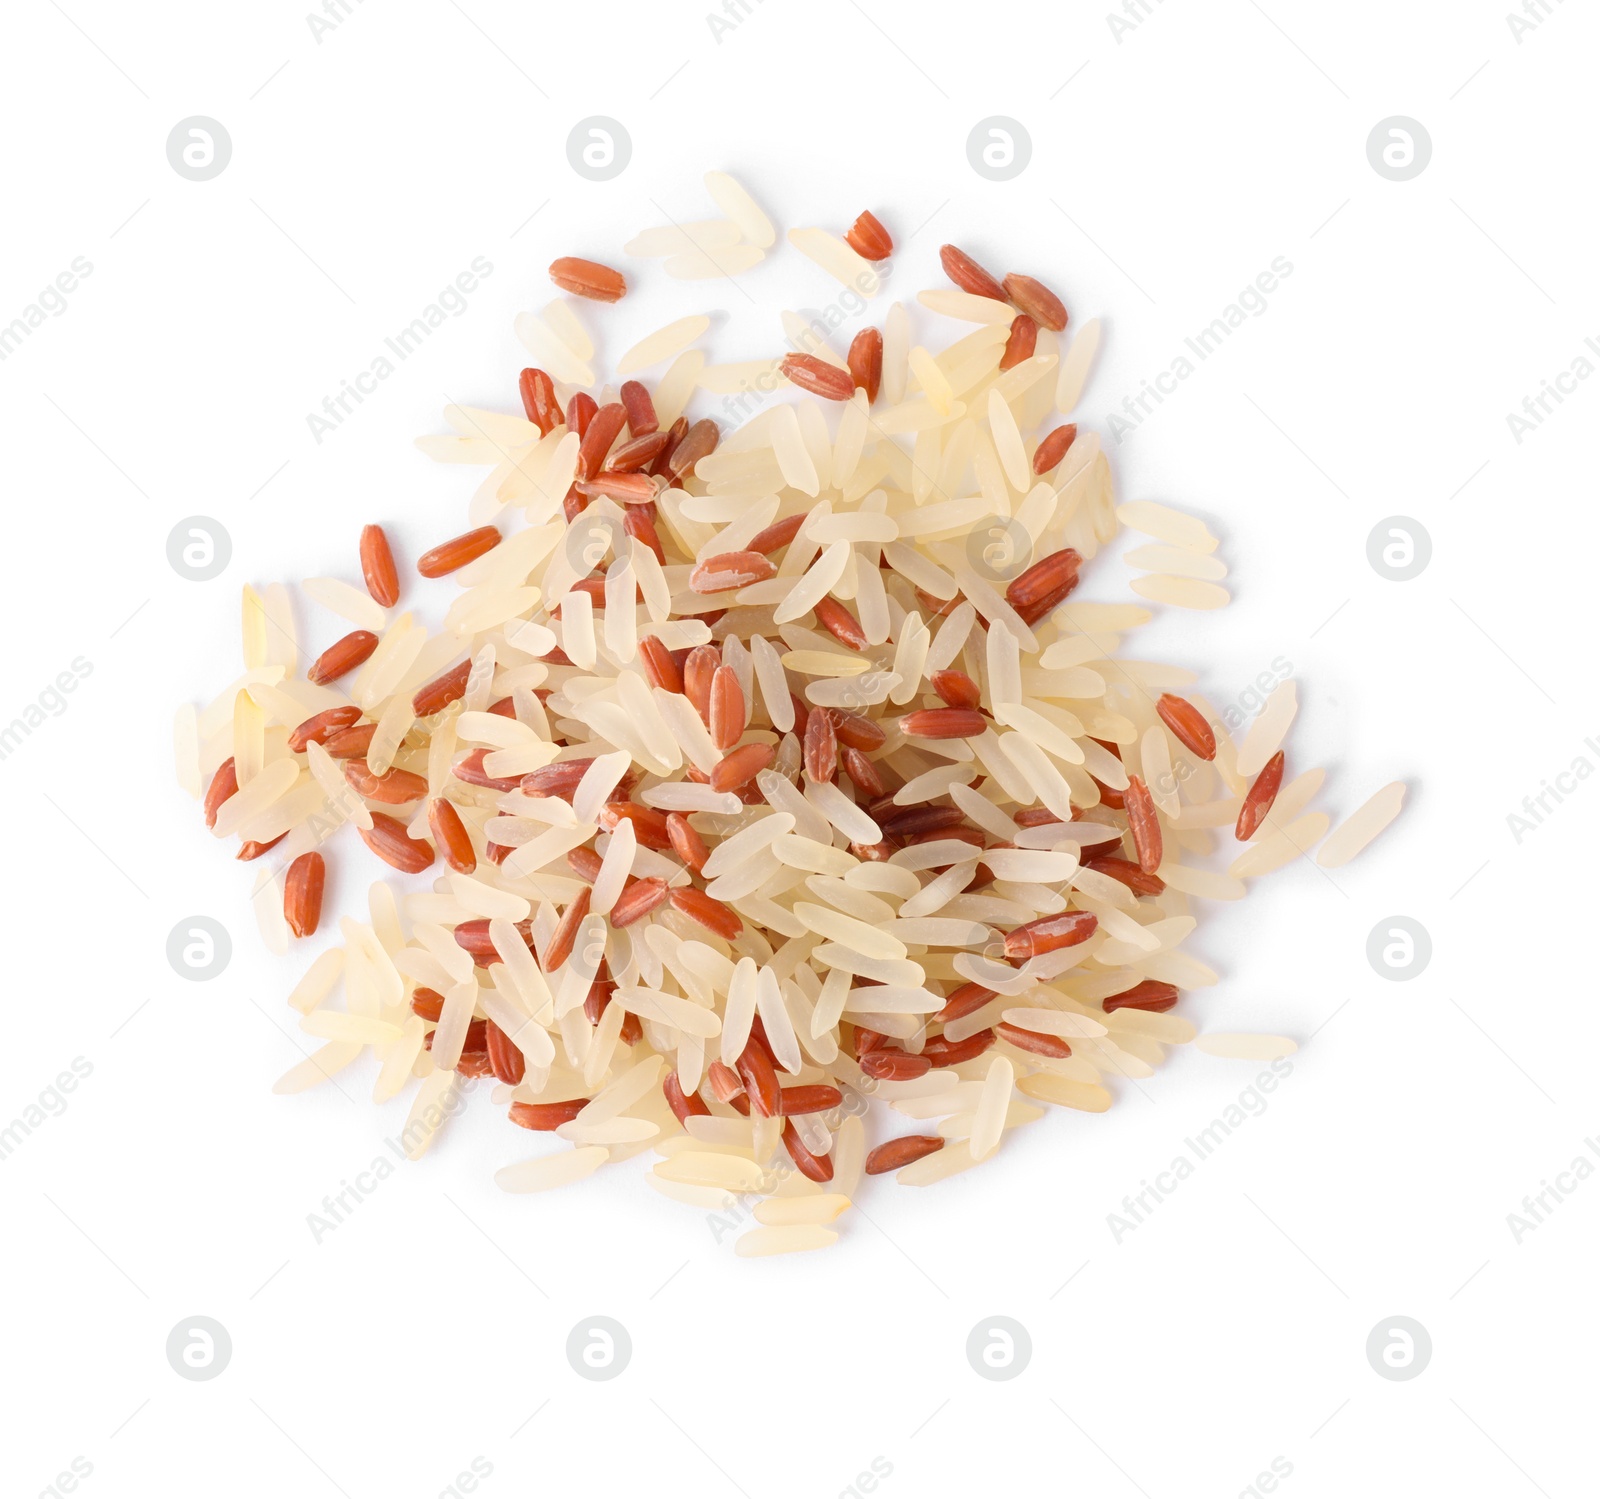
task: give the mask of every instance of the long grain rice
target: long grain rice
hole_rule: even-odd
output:
[[[758,1197],[736,1253],[758,1257],[832,1245],[869,1166],[923,1186],[976,1166],[1047,1105],[1098,1113],[1185,1043],[1219,1056],[1271,1061],[1294,1050],[1287,1037],[1203,1034],[1171,1005],[1220,978],[1187,950],[1200,901],[1238,900],[1251,880],[1311,852],[1328,827],[1319,768],[1278,785],[1297,689],[1282,682],[1237,744],[1188,669],[1122,656],[1123,637],[1153,617],[1139,604],[1078,602],[1074,582],[1125,525],[1149,538],[1126,552],[1133,593],[1165,606],[1205,610],[1228,602],[1217,539],[1197,516],[1147,499],[1120,503],[1098,432],[1061,427],[1081,401],[1103,331],[1093,318],[1056,337],[1065,313],[1029,278],[993,279],[949,246],[956,282],[887,308],[879,360],[869,333],[844,357],[809,315],[784,314],[783,337],[814,364],[769,357],[707,363],[708,315],[684,316],[637,341],[618,361],[619,378],[666,366],[651,390],[599,386],[596,337],[565,298],[515,321],[539,368],[523,372],[523,415],[452,404],[419,449],[441,463],[481,465],[468,525],[498,543],[456,570],[441,632],[401,605],[399,573],[376,526],[351,558],[372,592],[333,577],[308,579],[306,597],[378,641],[346,677],[307,681],[289,593],[277,583],[242,590],[243,675],[203,708],[181,708],[172,730],[176,776],[222,838],[240,842],[264,944],[282,952],[308,923],[298,881],[285,917],[285,872],[351,820],[376,856],[411,874],[448,860],[402,897],[381,880],[288,996],[304,1032],[324,1043],[275,1084],[284,1093],[313,1086],[374,1052],[378,1100],[412,1091],[403,1150],[420,1156],[466,1099],[457,1078],[494,1076],[492,1096],[551,1148],[496,1174],[505,1191],[539,1192],[650,1150],[652,1189],[708,1212]],[[705,179],[721,217],[647,228],[626,249],[658,262],[650,274],[717,280],[758,264],[778,240],[767,214],[725,173]],[[787,242],[861,297],[877,295],[885,273],[830,230],[793,229]],[[1376,793],[1323,844],[1318,863],[1337,869],[1394,820],[1406,791],[1399,781]],[[867,1097],[927,1130],[868,1159]],[[1019,305],[1045,318],[1030,355],[998,369]],[[603,265],[563,261],[564,286],[609,293],[625,283]],[[952,342],[917,343],[928,314],[973,325]]]
[[[1372,842],[1398,815],[1403,805],[1406,789],[1405,783],[1396,781],[1382,788],[1332,832],[1319,850],[1317,863],[1326,868],[1342,867]]]

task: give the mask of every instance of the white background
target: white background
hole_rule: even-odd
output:
[[[1152,1497],[1245,1494],[1277,1457],[1287,1495],[1591,1493],[1593,1250],[1600,1186],[1584,1182],[1519,1244],[1506,1220],[1596,1134],[1593,964],[1581,944],[1600,791],[1587,781],[1519,844],[1505,819],[1600,733],[1586,618],[1595,543],[1591,381],[1518,445],[1505,418],[1600,333],[1593,283],[1593,13],[1561,3],[1518,43],[1497,4],[1167,0],[1117,41],[1099,7],[759,1],[718,41],[697,5],[520,6],[500,0],[360,4],[318,43],[297,6],[18,0],[5,8],[3,324],[80,255],[94,271],[0,367],[7,487],[2,721],[22,712],[78,656],[93,673],[1,766],[11,871],[2,1125],[80,1056],[93,1072],[0,1166],[5,1228],[3,1492],[31,1497],[81,1457],[84,1494],[438,1496],[479,1458],[483,1495],[557,1491],[837,1496],[880,1458],[881,1494],[1068,1491]],[[410,446],[449,399],[516,410],[514,314],[550,299],[543,268],[558,253],[610,258],[642,226],[710,213],[699,178],[713,166],[743,177],[781,225],[843,226],[870,205],[899,238],[892,293],[936,284],[939,243],[1045,277],[1108,341],[1080,418],[1105,432],[1108,415],[1279,255],[1294,269],[1252,320],[1112,453],[1121,494],[1192,507],[1220,534],[1237,602],[1224,616],[1164,612],[1127,649],[1195,667],[1218,704],[1283,655],[1302,688],[1290,767],[1328,766],[1323,806],[1344,812],[1397,776],[1413,786],[1403,822],[1333,879],[1303,861],[1205,917],[1192,945],[1224,978],[1183,1006],[1203,1027],[1284,1031],[1303,1045],[1272,1100],[1119,1244],[1106,1218],[1252,1082],[1257,1066],[1181,1055],[1102,1116],[1053,1114],[982,1169],[923,1192],[876,1180],[830,1253],[746,1263],[700,1214],[648,1193],[635,1163],[550,1197],[503,1197],[491,1172],[531,1150],[483,1100],[318,1245],[306,1216],[383,1150],[406,1105],[369,1106],[369,1074],[290,1100],[268,1090],[305,1047],[282,1000],[302,962],[263,956],[245,902],[251,874],[222,856],[171,779],[168,728],[176,702],[205,700],[236,673],[239,586],[329,572],[353,577],[357,527],[382,519],[405,557],[458,530],[476,472],[433,467]],[[586,316],[608,358],[672,315],[719,308],[713,359],[771,354],[780,306],[821,305],[828,284],[791,251],[733,285],[667,283],[657,267],[628,263],[638,294]],[[466,308],[320,446],[305,419],[480,254],[495,268]],[[223,976],[189,984],[166,964],[167,932],[196,912],[223,920],[236,942]],[[178,1380],[162,1351],[173,1324],[202,1313],[230,1330],[232,1364],[212,1383]],[[612,1383],[579,1380],[562,1351],[575,1322],[602,1313],[628,1327],[633,1363]],[[234,560],[214,584],[185,582],[165,561],[168,530],[195,513],[224,523]],[[595,113],[620,118],[634,141],[628,170],[597,186],[568,168],[567,131]],[[974,1323],[1002,1313],[1030,1330],[1033,1362],[1010,1383],[978,1379],[963,1352]],[[1012,182],[988,183],[967,164],[967,131],[993,113],[1025,124],[1033,160]],[[167,132],[195,113],[220,119],[234,141],[227,171],[195,184],[168,167]],[[1426,926],[1435,955],[1420,978],[1388,983],[1366,961],[1368,931],[1394,913]],[[1429,1329],[1433,1361],[1409,1383],[1379,1379],[1363,1352],[1371,1328],[1400,1313]],[[1398,513],[1431,533],[1434,560],[1414,582],[1387,582],[1367,564],[1368,532]],[[1395,113],[1420,119],[1434,142],[1427,171],[1395,184],[1368,165],[1367,133]],[[372,863],[355,845],[335,859],[331,903],[359,897]],[[1113,556],[1091,567],[1084,597],[1123,599],[1129,573]]]

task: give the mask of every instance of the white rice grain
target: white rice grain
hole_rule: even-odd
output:
[[[692,315],[677,320],[651,333],[628,349],[617,362],[618,375],[629,376],[675,356],[702,336],[710,327],[710,318],[704,315]]]
[[[1278,832],[1259,842],[1249,844],[1228,868],[1228,875],[1236,879],[1254,878],[1273,872],[1309,852],[1327,830],[1330,819],[1325,813],[1306,814]]]
[[[1203,522],[1192,515],[1152,501],[1136,501],[1118,505],[1115,515],[1124,525],[1177,547],[1204,554],[1214,553],[1219,543]]]
[[[769,248],[775,243],[776,233],[770,220],[747,190],[729,174],[717,170],[705,174],[705,185],[718,207],[738,228],[743,237],[753,245],[763,249]]]
[[[918,293],[918,300],[921,305],[936,313],[969,322],[1009,327],[1016,314],[1009,303],[951,288],[939,288]]]
[[[587,1145],[503,1167],[494,1176],[495,1184],[505,1192],[519,1194],[536,1193],[571,1184],[590,1175],[609,1159],[609,1151],[603,1146]]]
[[[881,280],[873,264],[860,255],[843,240],[820,228],[791,228],[787,237],[791,245],[819,266],[841,284],[869,300],[876,297],[881,287]]]
[[[1221,608],[1231,600],[1231,594],[1219,584],[1198,579],[1162,574],[1148,574],[1133,579],[1130,585],[1135,592],[1156,602],[1189,609],[1206,610]]]
[[[624,253],[644,258],[661,258],[675,253],[731,246],[739,242],[740,226],[730,218],[684,222],[652,227],[641,231],[623,245]],[[629,372],[619,366],[619,374]]]
[[[1288,1037],[1259,1034],[1213,1032],[1200,1035],[1194,1043],[1198,1049],[1212,1056],[1250,1060],[1273,1060],[1293,1054],[1298,1048],[1297,1043]]]
[[[737,245],[695,249],[669,256],[663,263],[663,269],[668,276],[680,280],[709,280],[721,277],[735,277],[754,267],[765,259],[765,251],[753,245]]]
[[[1228,576],[1228,569],[1220,559],[1185,547],[1156,543],[1132,548],[1125,552],[1123,560],[1130,566],[1153,572],[1217,582]]]
[[[1239,748],[1236,764],[1239,775],[1252,778],[1256,776],[1281,746],[1296,715],[1298,706],[1295,678],[1289,677],[1280,682],[1269,695],[1260,712],[1251,724]]]
[[[1342,867],[1358,854],[1382,832],[1398,815],[1404,802],[1407,783],[1396,781],[1380,789],[1328,837],[1318,854],[1317,863],[1326,868]]]
[[[1060,366],[1055,395],[1055,406],[1065,415],[1071,415],[1078,403],[1101,342],[1101,323],[1097,317],[1079,325]]]

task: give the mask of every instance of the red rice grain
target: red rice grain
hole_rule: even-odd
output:
[[[569,430],[578,434],[580,441],[586,436],[589,425],[599,408],[594,398],[582,390],[573,395],[569,401],[565,419],[565,424]]]
[[[981,701],[981,693],[978,684],[967,674],[958,670],[946,669],[929,673],[929,682],[935,692],[950,708],[976,709]]]
[[[1162,864],[1163,840],[1160,826],[1153,800],[1147,787],[1140,777],[1132,776],[1125,794],[1125,799],[1130,831],[1141,870],[1148,874],[1154,874]]]
[[[307,670],[307,680],[322,686],[336,679],[364,663],[373,653],[379,642],[379,637],[370,631],[356,630],[343,637],[319,656]]]
[[[549,271],[551,279],[557,286],[573,295],[602,302],[613,303],[621,299],[626,293],[626,281],[620,272],[599,262],[576,257],[562,257],[552,262]]]
[[[434,851],[431,845],[421,840],[412,839],[406,831],[405,825],[383,813],[371,813],[373,826],[369,829],[358,828],[358,832],[369,849],[383,861],[402,872],[416,874],[431,866],[434,860]]]
[[[762,1042],[753,1035],[743,1049],[737,1063],[737,1070],[750,1099],[753,1113],[762,1117],[777,1117],[781,1111],[781,1091],[773,1062]]]
[[[818,622],[836,639],[855,651],[866,651],[869,645],[867,636],[859,622],[844,605],[829,596],[817,601],[813,611]]]
[[[726,940],[735,939],[743,928],[742,922],[729,907],[693,887],[683,886],[669,888],[669,900],[674,909]]]
[[[779,1113],[786,1117],[830,1111],[841,1106],[843,1099],[842,1092],[836,1087],[825,1085],[808,1085],[780,1089]]]
[[[812,355],[790,353],[783,359],[780,368],[782,374],[792,385],[827,400],[848,401],[857,385],[851,373]]]
[[[737,676],[728,666],[719,666],[713,675],[710,694],[709,711],[707,720],[713,742],[719,750],[727,750],[737,743],[745,727],[747,710],[744,695]]]
[[[947,244],[940,248],[941,264],[952,282],[962,290],[971,294],[1003,302],[1009,300],[1001,283],[979,265],[965,252],[953,245]]]
[[[832,1159],[826,1155],[816,1156],[805,1146],[792,1122],[786,1121],[783,1129],[782,1138],[785,1149],[796,1166],[804,1176],[816,1183],[827,1183],[834,1175]]]
[[[1035,353],[1039,326],[1033,318],[1024,313],[1017,316],[1012,322],[1008,339],[1002,351],[998,367],[1002,371],[1007,371],[1033,357]]]
[[[707,1117],[711,1111],[697,1093],[685,1093],[676,1071],[669,1071],[663,1081],[662,1090],[670,1109],[681,1125],[691,1117]]]
[[[405,805],[426,796],[428,788],[426,778],[394,767],[380,775],[373,775],[364,759],[351,759],[344,762],[344,776],[348,784],[365,799],[395,805]]]
[[[472,664],[468,659],[422,688],[413,696],[413,710],[418,718],[427,718],[441,711],[464,695]]]
[[[591,889],[585,888],[568,904],[550,940],[544,959],[544,968],[547,973],[554,974],[563,966],[572,953],[579,929],[589,913],[591,902]]]
[[[519,378],[519,388],[527,419],[538,426],[542,435],[547,435],[564,420],[551,378],[545,371],[535,368],[524,368]]]
[[[1028,1030],[1003,1021],[996,1026],[997,1037],[1023,1050],[1043,1056],[1060,1059],[1071,1055],[1071,1046],[1064,1038]]]
[[[893,253],[893,241],[887,230],[871,211],[863,211],[843,237],[855,252],[870,261],[883,261]]]
[[[1168,728],[1184,747],[1200,758],[1208,761],[1214,759],[1216,751],[1216,741],[1213,729],[1196,707],[1185,699],[1170,693],[1164,693],[1157,701],[1157,712]]]
[[[1169,983],[1153,980],[1144,980],[1131,988],[1105,999],[1103,1009],[1109,1013],[1121,1008],[1135,1008],[1159,1013],[1171,1010],[1175,1005],[1179,996],[1177,987]]]
[[[360,562],[365,583],[370,596],[384,608],[393,607],[399,600],[399,587],[397,569],[387,537],[381,525],[369,524],[363,528],[360,539]]]
[[[863,1169],[865,1175],[878,1175],[892,1172],[943,1149],[946,1143],[942,1137],[934,1135],[910,1135],[891,1140],[877,1147],[867,1155]]]
[[[1034,454],[1033,469],[1036,475],[1044,475],[1059,465],[1077,436],[1077,425],[1070,423],[1055,428],[1041,440]]]
[[[774,523],[753,536],[748,545],[748,551],[765,555],[775,552],[793,541],[807,516],[801,512]]]
[[[1165,883],[1158,875],[1147,873],[1137,864],[1113,855],[1101,855],[1084,861],[1083,867],[1109,876],[1125,885],[1136,894],[1142,896],[1156,896],[1162,894],[1166,888]]]
[[[1033,277],[1012,273],[1004,277],[1003,288],[1007,299],[1023,313],[1030,317],[1041,327],[1057,332],[1064,330],[1069,319],[1065,306],[1055,294]]]
[[[503,792],[515,790],[524,785],[525,778],[491,777],[484,768],[484,762],[490,751],[483,749],[475,749],[458,760],[452,768],[452,774],[458,779],[467,784]]]
[[[812,711],[808,719],[803,742],[803,765],[807,776],[812,782],[826,783],[834,781],[838,767],[838,745],[831,714],[826,708]]]
[[[1244,797],[1236,824],[1235,834],[1238,841],[1247,841],[1260,826],[1270,811],[1281,785],[1285,763],[1284,751],[1279,750],[1267,761]]]
[[[1003,940],[1007,959],[1022,961],[1050,952],[1077,945],[1089,939],[1098,928],[1098,916],[1088,911],[1069,911],[1040,918],[1013,929]]]
[[[366,756],[377,727],[375,723],[366,723],[335,730],[320,741],[330,758],[338,760]]]
[[[871,327],[859,330],[850,344],[847,356],[847,364],[854,386],[865,391],[869,405],[876,402],[881,383],[883,363],[883,335],[879,329]]]
[[[496,526],[483,526],[453,538],[429,550],[418,559],[417,570],[421,576],[431,579],[439,578],[460,569],[497,546],[502,539],[501,533]]]
[[[221,805],[236,793],[238,787],[234,757],[230,757],[219,765],[207,787],[203,804],[204,819],[208,828],[214,827]]]
[[[991,721],[982,713],[976,710],[952,708],[919,710],[901,717],[900,725],[902,733],[909,737],[932,739],[970,738],[983,734]]]
[[[776,573],[776,568],[769,558],[754,549],[715,555],[696,565],[690,576],[689,585],[692,591],[701,594],[711,594],[736,590],[772,578]]]
[[[659,422],[653,401],[647,388],[638,380],[628,380],[621,386],[619,398],[626,412],[628,430],[633,437],[637,438],[655,433],[659,427]]]
[[[476,867],[476,857],[471,840],[454,805],[446,799],[434,798],[429,805],[429,824],[436,846],[442,853],[450,868],[464,874],[472,874]]]
[[[578,459],[577,476],[580,480],[592,480],[605,465],[605,460],[627,421],[627,409],[619,402],[612,402],[597,408],[581,440]]]
[[[664,880],[656,877],[648,877],[631,881],[613,906],[609,919],[613,927],[620,929],[644,918],[667,900],[667,886]]]
[[[486,1050],[492,1072],[501,1082],[514,1086],[523,1082],[526,1066],[523,1054],[499,1026],[490,1020],[485,1023]]]
[[[710,850],[701,835],[692,827],[684,813],[674,812],[667,815],[668,834],[672,850],[694,873],[701,873],[709,856]]]
[[[861,1068],[868,1076],[882,1080],[907,1080],[922,1076],[929,1071],[933,1064],[926,1055],[917,1055],[894,1049],[876,1049],[859,1056],[858,1061]]]
[[[548,1103],[531,1103],[515,1102],[510,1106],[509,1117],[511,1122],[529,1130],[538,1131],[554,1131],[563,1125],[572,1122],[591,1100],[582,1098]]]
[[[722,792],[733,791],[746,785],[761,771],[771,764],[775,756],[774,746],[763,743],[750,743],[729,751],[711,772],[709,784],[714,791]]]
[[[668,467],[674,479],[681,479],[692,474],[698,462],[716,450],[720,435],[720,430],[715,420],[703,419],[690,426],[681,440],[673,449]]]
[[[839,748],[840,763],[852,782],[863,795],[875,797],[883,796],[887,787],[876,764],[860,751],[848,746]]]
[[[683,677],[668,648],[655,636],[647,635],[640,638],[638,645],[639,655],[648,681],[654,686],[669,692],[681,694],[684,690]]]

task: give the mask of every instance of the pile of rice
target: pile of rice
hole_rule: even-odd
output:
[[[350,821],[346,857],[433,878],[401,895],[385,877],[288,997],[320,1048],[276,1084],[295,1093],[375,1053],[375,1102],[414,1089],[405,1142],[419,1156],[457,1107],[462,1078],[494,1077],[493,1103],[546,1140],[495,1178],[507,1192],[540,1192],[647,1150],[653,1189],[702,1209],[759,1197],[737,1251],[760,1255],[827,1246],[868,1173],[924,1186],[989,1159],[1048,1106],[1100,1112],[1114,1101],[1107,1077],[1143,1077],[1197,1031],[1173,1006],[1218,976],[1183,949],[1198,902],[1241,899],[1250,881],[1305,855],[1329,830],[1316,769],[1285,781],[1282,744],[1297,710],[1293,679],[1281,683],[1237,745],[1186,670],[1120,656],[1124,636],[1152,618],[1144,603],[1078,603],[1078,573],[1126,526],[1139,533],[1133,589],[1145,603],[1204,610],[1227,602],[1216,540],[1198,518],[1146,500],[1119,505],[1097,436],[1069,425],[1099,344],[1096,322],[1072,327],[1056,294],[1029,276],[994,277],[952,245],[941,256],[953,284],[894,305],[843,354],[794,314],[782,314],[788,354],[738,365],[706,363],[707,317],[680,319],[619,359],[622,390],[599,386],[592,339],[566,298],[516,322],[537,363],[520,376],[525,416],[451,406],[425,453],[489,470],[468,504],[468,531],[428,552],[417,569],[458,586],[438,632],[399,612],[400,572],[377,525],[360,540],[365,590],[329,576],[303,582],[303,595],[353,629],[303,669],[286,588],[244,589],[244,673],[206,707],[177,716],[178,777],[244,859],[261,858],[253,905],[272,951],[318,929],[326,844]],[[706,179],[724,218],[646,231],[628,247],[678,275],[738,274],[776,244],[771,221],[731,177]],[[867,299],[880,294],[891,235],[868,213],[845,234],[797,228],[788,242]],[[1381,790],[1321,847],[1324,866],[1347,861],[1400,811],[1400,783]],[[579,299],[616,301],[627,281],[604,264],[564,258],[551,277]],[[690,410],[700,394],[778,390],[752,418],[727,433]],[[1275,1057],[1294,1049],[1285,1037],[1208,1034],[1197,1044],[1218,1056]],[[912,340],[961,326],[971,327],[939,352]]]

